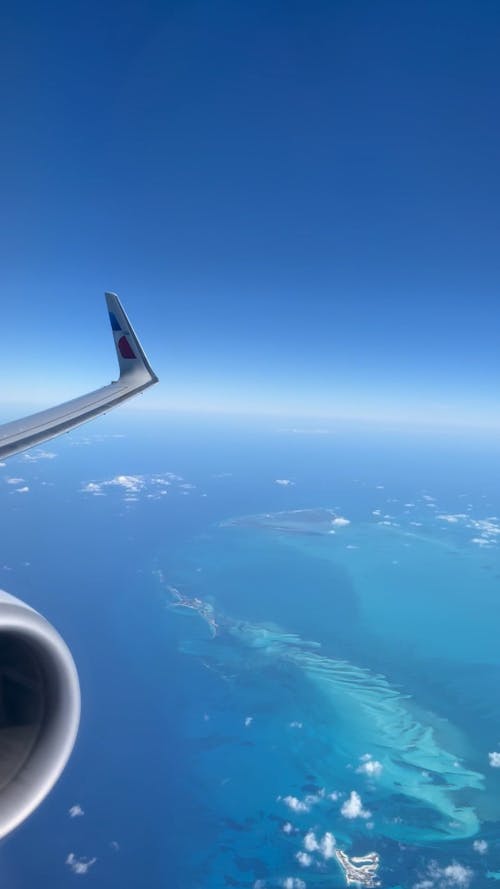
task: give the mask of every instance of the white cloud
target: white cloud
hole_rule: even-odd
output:
[[[276,484],[284,487],[289,486],[294,486],[295,484],[296,483],[289,479],[275,479]]]
[[[283,798],[283,802],[292,810],[299,813],[306,812],[310,812],[310,805],[294,796],[289,795]]]
[[[45,451],[36,451],[28,453],[23,454],[22,459],[26,462],[37,462],[41,460],[51,460],[56,458],[57,454],[53,452]]]
[[[80,805],[78,804],[74,804],[68,811],[70,818],[74,818],[77,817],[82,816],[84,815],[84,811]]]
[[[364,818],[369,818],[371,813],[368,810],[364,810],[361,798],[356,791],[352,791],[349,798],[343,804],[341,808],[341,813],[345,818],[354,819],[359,817]]]
[[[462,889],[468,889],[473,876],[473,872],[470,868],[455,861],[444,867],[440,867],[435,861],[431,861],[429,865],[424,879],[414,885],[412,889],[445,889],[451,889],[451,887],[462,887]]]
[[[171,484],[175,482],[180,482],[184,481],[183,477],[175,473],[171,472],[166,472],[154,476],[153,479],[157,484]]]
[[[309,852],[313,852],[319,850],[319,844],[316,837],[315,833],[310,829],[306,834],[304,838],[304,845],[305,849]]]
[[[326,832],[322,838],[320,842],[320,849],[322,856],[323,854],[324,859],[328,860],[334,857],[335,853],[336,840],[332,833]]]
[[[283,832],[286,834],[291,834],[294,830],[293,825],[289,822],[285,822],[282,827]]]
[[[128,501],[137,500],[141,495],[151,500],[157,500],[167,495],[169,488],[175,484],[177,492],[185,496],[196,489],[195,485],[183,482],[182,477],[170,472],[160,474],[148,475],[133,475],[121,474],[109,479],[98,482],[94,481],[82,483],[81,492],[95,496],[103,496],[111,489],[118,489],[125,495],[124,499]]]
[[[15,485],[21,484],[25,481],[24,478],[18,477],[9,477],[4,480],[8,483],[6,484]]]
[[[300,851],[295,856],[297,860],[302,867],[310,867],[313,861],[312,856],[306,852]]]
[[[283,889],[306,889],[306,883],[302,880],[298,878],[294,877],[286,877],[282,883]]]
[[[437,519],[444,521],[450,524],[455,524],[462,520],[468,519],[466,514],[437,514]]]
[[[471,869],[454,861],[453,863],[445,867],[441,872],[448,884],[448,885],[453,886],[468,887],[470,883],[473,873]]]
[[[244,723],[245,727],[249,727],[252,724],[253,720],[253,716],[247,716],[244,721]]]
[[[500,768],[500,752],[491,752],[488,754],[489,758],[489,763],[491,767],[496,768]]]
[[[108,481],[103,484],[110,485],[119,486],[131,492],[139,492],[144,486],[144,480],[142,476],[123,475],[119,475]]]
[[[382,773],[383,767],[379,761],[373,759],[370,754],[365,754],[360,758],[361,764],[356,770],[357,773],[365,774],[370,777],[377,777]]]
[[[473,528],[480,532],[480,539],[491,539],[492,541],[500,535],[500,526],[496,517],[491,517],[481,520],[471,520],[467,525],[467,527]]]
[[[484,855],[488,849],[488,845],[487,841],[480,839],[473,841],[473,849],[479,853],[480,855]]]
[[[15,492],[25,494],[23,493],[28,493],[30,489],[29,486],[25,485],[25,486],[18,488],[15,489]]]
[[[90,482],[83,486],[82,491],[86,493],[103,496],[103,493],[101,489],[102,485],[94,482]]]
[[[340,516],[335,518],[334,518],[331,523],[333,525],[337,527],[341,527],[349,525],[351,522],[347,518]]]
[[[96,858],[85,858],[87,857],[77,858],[73,853],[69,853],[66,860],[66,863],[75,874],[82,875],[86,874],[91,866],[93,866],[97,860]]]
[[[303,723],[298,721],[293,721],[289,723],[289,727],[291,728],[302,729],[303,727]]]

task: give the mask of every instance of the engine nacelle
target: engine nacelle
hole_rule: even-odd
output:
[[[69,649],[54,628],[39,614],[23,602],[0,589],[0,837],[5,836],[29,816],[47,795],[61,774],[74,746],[80,718],[80,692],[77,671]]]

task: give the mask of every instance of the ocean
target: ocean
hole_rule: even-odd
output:
[[[130,432],[125,412],[50,448],[58,457],[31,462],[18,458],[2,471],[25,478],[30,493],[17,496],[5,485],[4,586],[47,614],[72,646],[80,672],[83,697],[82,726],[76,752],[56,789],[30,821],[2,845],[2,863],[10,887],[25,887],[43,873],[48,886],[69,886],[76,877],[66,862],[69,852],[91,863],[83,876],[96,886],[183,889],[342,887],[356,877],[362,884],[388,887],[492,886],[500,867],[500,736],[498,623],[500,506],[499,446],[492,436],[350,427],[310,427],[268,421],[239,423],[213,419],[139,417]],[[68,809],[78,802],[85,816],[69,819]]]

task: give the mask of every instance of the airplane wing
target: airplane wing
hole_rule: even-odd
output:
[[[0,458],[7,457],[42,443],[87,421],[101,414],[158,382],[158,378],[151,367],[135,333],[117,296],[111,292],[105,294],[118,360],[120,373],[119,379],[101,388],[52,408],[0,426]]]

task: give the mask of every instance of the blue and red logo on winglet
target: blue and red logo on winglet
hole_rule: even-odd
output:
[[[126,359],[136,359],[136,356],[133,351],[127,339],[124,334],[118,341],[118,346],[121,356]]]
[[[122,329],[114,313],[110,311],[109,314],[110,321],[111,325],[113,331],[118,332],[122,330]]]
[[[125,335],[122,335],[118,341],[117,345],[121,356],[126,359],[136,359],[136,356],[129,343]],[[122,328],[119,323],[114,313],[110,310],[109,314],[111,326],[114,332],[122,332]]]

